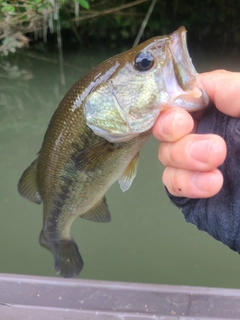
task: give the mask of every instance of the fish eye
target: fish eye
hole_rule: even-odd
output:
[[[135,68],[139,71],[147,71],[151,69],[154,64],[154,58],[151,53],[145,52],[141,52],[136,56],[135,60],[135,64],[134,62]]]

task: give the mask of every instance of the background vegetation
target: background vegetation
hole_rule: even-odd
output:
[[[0,54],[6,55],[10,52],[14,52],[19,48],[33,46],[40,43],[57,43],[59,47],[69,44],[85,46],[92,46],[93,44],[106,43],[113,46],[123,42],[133,42],[140,28],[148,10],[153,0],[52,0],[0,0]],[[185,0],[157,0],[142,36],[141,41],[154,35],[166,34],[173,31],[181,25],[185,26],[191,33],[192,40],[203,46],[211,44],[217,47],[225,48],[230,45],[239,48],[240,40],[240,21],[239,17],[240,5],[240,0],[207,0],[203,1]]]

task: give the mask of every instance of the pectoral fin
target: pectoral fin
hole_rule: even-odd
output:
[[[109,155],[111,153],[115,151],[121,147],[121,145],[111,143],[106,140],[103,140],[86,149],[79,153],[75,160],[75,165],[79,171],[80,170],[92,171],[94,170],[100,165],[104,164],[105,161]]]
[[[84,219],[93,221],[98,222],[109,222],[111,221],[111,217],[105,197],[103,197],[95,206],[88,211],[82,215],[80,217]]]
[[[127,191],[130,187],[134,178],[135,178],[137,172],[137,168],[139,160],[139,153],[137,153],[131,161],[125,170],[122,176],[119,180],[119,183],[121,188],[123,192]]]
[[[36,174],[37,158],[23,173],[19,181],[18,186],[18,191],[20,195],[35,203],[40,204],[41,204],[42,200],[40,195],[39,192],[37,184]]]

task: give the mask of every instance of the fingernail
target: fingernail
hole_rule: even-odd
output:
[[[212,148],[214,144],[214,141],[208,139],[206,140],[201,140],[193,142],[188,146],[188,150],[191,157],[194,159],[202,162],[205,163],[208,161],[210,151]]]
[[[200,172],[196,172],[192,177],[192,181],[195,187],[200,190],[207,191],[212,180],[213,180],[213,176],[208,173]]]

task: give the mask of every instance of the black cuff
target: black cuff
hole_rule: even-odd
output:
[[[186,221],[195,224],[198,229],[208,232],[211,236],[227,245],[232,249],[240,253],[240,119],[227,116],[222,113],[215,108],[211,108],[206,110],[198,126],[197,133],[212,133],[220,135],[225,139],[227,146],[227,156],[225,162],[219,168],[223,175],[224,179],[224,183],[222,188],[218,194],[210,198],[204,199],[192,199],[173,196],[166,190],[169,197],[174,204],[181,209]]]

